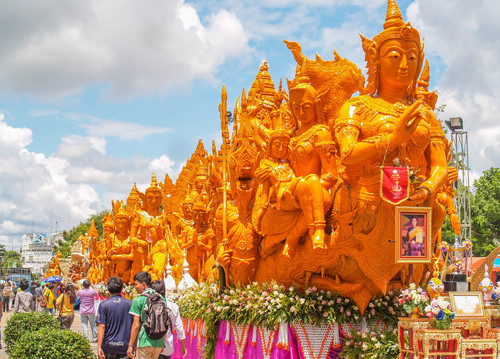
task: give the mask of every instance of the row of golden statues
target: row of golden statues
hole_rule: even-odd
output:
[[[448,211],[456,232],[460,231],[454,206],[452,181],[456,179],[456,171],[447,167],[450,145],[434,112],[438,94],[429,91],[429,66],[424,60],[423,43],[417,30],[403,20],[396,1],[389,0],[384,30],[372,39],[361,37],[368,70],[367,84],[360,69],[336,53],[333,61],[326,61],[317,55],[315,60],[308,59],[302,52],[299,44],[285,41],[297,64],[295,79],[287,81],[288,93],[280,83],[277,91],[268,71],[270,65],[264,60],[248,93],[244,89],[231,117],[226,110],[226,94],[223,88],[220,110],[223,142],[219,151],[213,142],[211,154],[207,153],[201,141],[174,184],[167,175],[161,184],[153,173],[151,186],[142,193],[134,186],[125,204],[121,201],[113,202],[113,211],[105,218],[103,239],[99,241],[89,233],[84,247],[89,248],[89,277],[95,281],[105,280],[108,275],[118,275],[127,283],[139,270],[148,269],[156,279],[164,277],[169,262],[176,281],[180,280],[184,255],[189,265],[190,274],[197,282],[217,279],[216,265],[224,268],[229,285],[276,281],[284,285],[313,286],[337,292],[354,299],[362,311],[372,298],[389,290],[407,285],[409,264],[395,264],[395,207],[380,198],[380,168],[397,162],[411,169],[410,198],[401,205],[432,207],[432,241],[437,259],[440,229]],[[413,269],[414,282],[422,282],[432,271],[432,265],[414,264]],[[230,136],[227,122],[233,118],[234,122]]]

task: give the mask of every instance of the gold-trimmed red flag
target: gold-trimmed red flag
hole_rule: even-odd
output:
[[[409,195],[409,171],[407,167],[401,167],[383,166],[381,170],[381,185],[380,194],[383,200],[392,204],[397,205],[403,202],[408,199]]]

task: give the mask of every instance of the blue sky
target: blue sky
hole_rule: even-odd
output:
[[[226,85],[229,97],[228,106],[230,111],[243,88],[248,90],[263,59],[269,59],[271,75],[277,87],[280,79],[294,76],[295,61],[281,39],[299,42],[305,54],[312,59],[317,53],[325,59],[333,59],[333,49],[366,70],[359,33],[371,38],[381,30],[385,16],[386,0],[272,0],[262,1],[198,0],[106,1],[90,0],[81,2],[28,0],[23,2],[1,2],[0,8],[0,112],[3,116],[0,125],[0,243],[18,247],[23,233],[34,231],[46,232],[52,229],[69,229],[97,211],[110,207],[110,200],[125,198],[134,182],[144,191],[154,171],[160,179],[168,172],[174,179],[201,138],[208,149],[213,138],[220,143],[218,106],[222,84]],[[495,1],[445,0],[399,0],[404,20],[411,22],[425,39],[425,51],[431,67],[431,88],[440,92],[439,104],[447,104],[440,118],[461,116],[470,135],[471,167],[475,179],[483,170],[500,165],[500,126],[497,115],[500,111],[500,70],[496,60],[500,58],[500,3]]]

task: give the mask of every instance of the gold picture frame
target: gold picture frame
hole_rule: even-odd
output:
[[[395,249],[396,253],[395,258],[396,263],[431,263],[432,257],[431,218],[432,207],[396,207],[395,210]]]
[[[454,312],[455,312],[455,317],[461,319],[476,319],[485,317],[485,311],[484,307],[483,296],[481,292],[449,292],[450,302]]]

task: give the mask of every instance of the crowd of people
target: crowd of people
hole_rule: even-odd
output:
[[[152,281],[150,273],[142,271],[134,276],[134,286],[139,296],[133,300],[127,299],[123,293],[124,283],[119,277],[110,277],[107,282],[107,287],[110,295],[108,299],[100,302],[98,292],[88,279],[81,281],[77,284],[69,283],[46,283],[42,286],[36,282],[30,283],[25,279],[20,280],[18,285],[14,282],[7,282],[0,286],[0,294],[2,298],[0,309],[0,319],[3,312],[44,312],[56,316],[63,328],[70,329],[73,323],[76,310],[81,318],[83,334],[87,340],[97,343],[98,357],[102,359],[123,359],[127,358],[146,359],[169,359],[174,352],[173,330],[175,330],[181,345],[179,349],[184,357],[187,352],[183,325],[179,312],[179,308],[175,303],[166,300],[165,285],[163,281],[159,280]],[[155,339],[150,338],[150,333],[144,329],[149,324],[148,312],[153,296],[164,302],[165,312],[168,317],[168,324],[165,329],[166,333]]]

